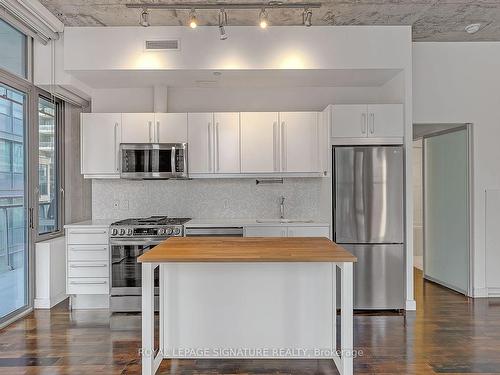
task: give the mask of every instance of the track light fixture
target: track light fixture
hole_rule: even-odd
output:
[[[141,14],[140,17],[140,25],[144,27],[148,27],[150,26],[149,15],[150,17],[148,10],[146,9],[144,9]]]
[[[264,29],[267,28],[268,24],[268,17],[265,8],[262,8],[260,13],[259,16],[259,26]]]
[[[189,25],[192,29],[196,28],[198,24],[197,23],[197,18],[195,9],[191,9],[190,13],[189,14]]]
[[[227,14],[224,9],[221,9],[219,13],[219,26],[220,40],[226,40],[228,37],[227,32],[226,34],[225,27],[223,26],[227,25]]]
[[[312,11],[307,8],[305,8],[303,14],[303,25],[307,27],[313,26],[312,25]]]

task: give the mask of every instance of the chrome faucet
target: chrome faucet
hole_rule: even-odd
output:
[[[285,198],[284,196],[280,196],[280,219],[284,219],[285,213],[284,206]]]

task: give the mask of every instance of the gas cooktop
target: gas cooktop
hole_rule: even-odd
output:
[[[184,236],[184,229],[183,224],[192,219],[188,218],[173,218],[165,216],[152,216],[145,218],[132,218],[118,221],[111,224],[111,229],[110,233],[112,239],[131,238],[163,239],[173,236]]]

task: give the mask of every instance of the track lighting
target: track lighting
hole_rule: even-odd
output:
[[[303,14],[303,22],[304,26],[308,27],[312,26],[312,11],[307,8],[305,8]]]
[[[149,18],[149,13],[147,9],[144,9],[141,14],[140,17],[140,25],[144,27],[149,27],[150,25]]]
[[[259,15],[259,26],[264,29],[268,26],[268,17],[265,8],[262,8],[262,9]]]
[[[197,19],[195,9],[193,9],[190,11],[189,18],[189,26],[194,29],[195,28],[197,27]]]
[[[227,25],[227,14],[224,9],[221,9],[219,13],[219,24],[220,40],[226,40],[228,37],[227,32],[226,34],[225,27],[223,26]]]

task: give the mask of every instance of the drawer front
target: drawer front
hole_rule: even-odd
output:
[[[109,262],[69,262],[68,267],[68,277],[88,277],[109,278]]]
[[[71,228],[67,230],[67,238],[68,244],[108,244],[109,240],[109,232],[107,228]]]
[[[109,247],[106,245],[68,245],[68,261],[109,261]]]
[[[67,294],[109,294],[109,278],[68,278],[67,285]]]

